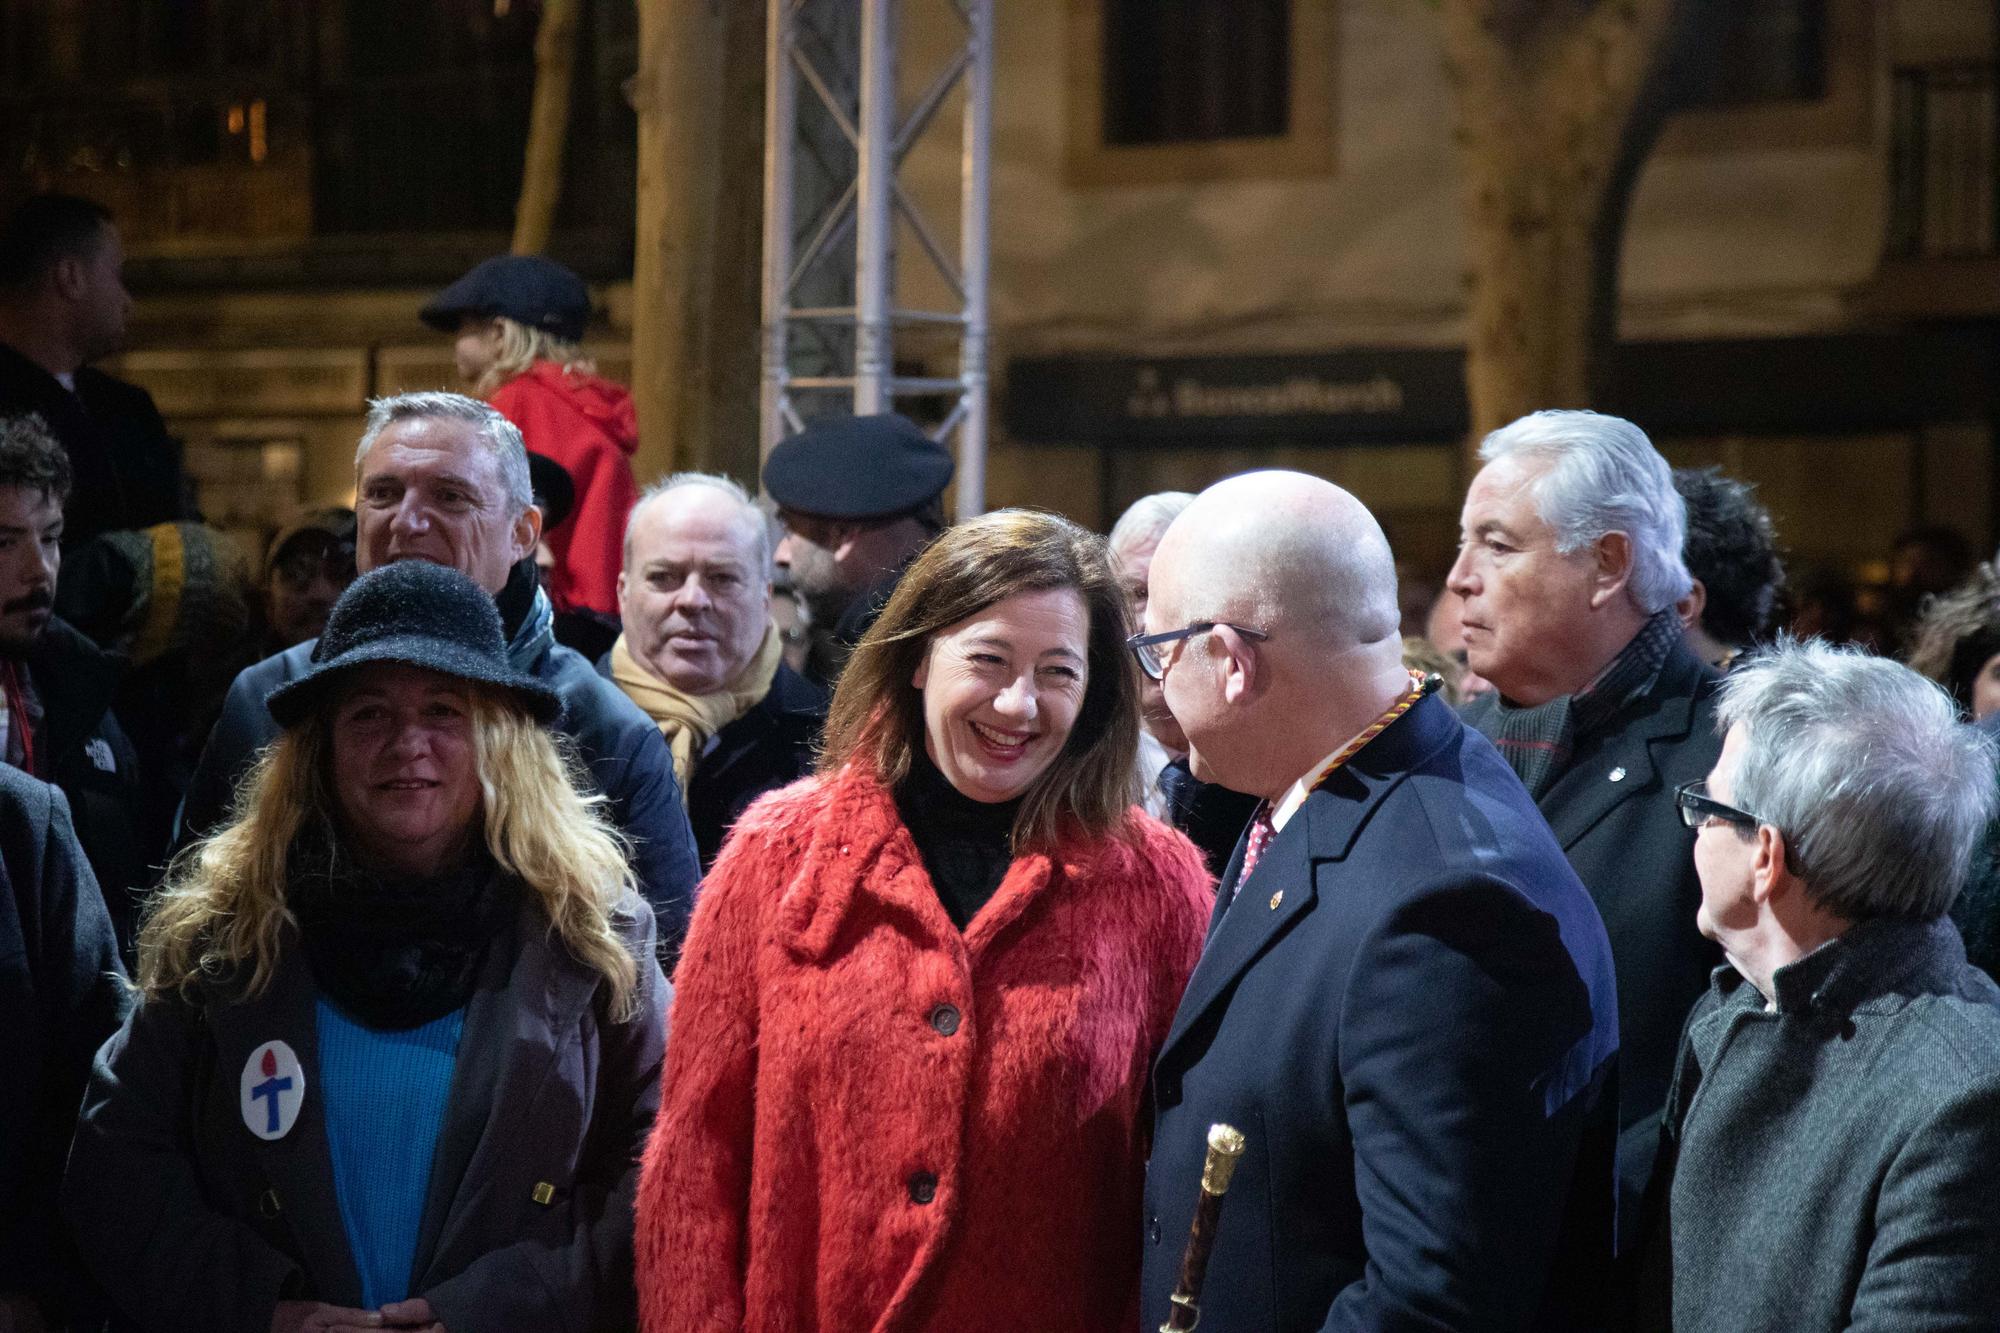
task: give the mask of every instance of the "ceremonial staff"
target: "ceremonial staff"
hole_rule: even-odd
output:
[[[1200,1317],[1199,1302],[1225,1194],[1245,1146],[1244,1136],[1231,1126],[1219,1123],[1210,1126],[1200,1190],[1169,1314],[1159,1333],[1191,1333]]]

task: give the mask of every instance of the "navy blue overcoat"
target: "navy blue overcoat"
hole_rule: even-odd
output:
[[[1209,1125],[1226,1121],[1249,1140],[1226,1202],[1202,1303],[1204,1328],[1282,1333],[1316,1330],[1567,1329],[1598,1326],[1613,1244],[1617,1020],[1612,962],[1602,920],[1524,788],[1488,742],[1430,695],[1388,728],[1315,792],[1277,835],[1231,905],[1241,847],[1224,876],[1208,941],[1154,1069],[1155,1134],[1148,1172],[1142,1328],[1161,1326],[1194,1209]]]

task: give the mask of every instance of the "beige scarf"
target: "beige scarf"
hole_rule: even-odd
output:
[[[612,648],[612,674],[615,683],[656,723],[669,747],[684,804],[695,763],[715,733],[744,715],[769,693],[781,656],[782,644],[775,625],[767,625],[762,641],[744,670],[715,693],[692,695],[679,690],[648,670],[630,653],[625,635],[621,634]]]

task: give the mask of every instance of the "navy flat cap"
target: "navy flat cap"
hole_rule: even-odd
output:
[[[813,420],[804,431],[776,444],[762,470],[764,487],[781,507],[825,518],[859,520],[889,517],[918,510],[938,498],[952,478],[954,466],[950,453],[909,420],[895,413],[831,417]]]
[[[455,333],[465,316],[504,316],[568,342],[581,340],[590,314],[590,298],[583,280],[564,266],[536,255],[499,255],[481,262],[422,307],[418,314],[424,323],[442,332]]]
[[[497,686],[512,692],[530,714],[545,725],[554,721],[561,712],[561,697],[538,678],[514,670],[507,657],[507,646],[496,606],[491,597],[458,570],[410,558],[361,575],[335,603],[306,672],[270,693],[265,703],[270,714],[281,726],[291,728],[328,701],[330,688],[360,667],[381,662],[419,667],[463,680]]]

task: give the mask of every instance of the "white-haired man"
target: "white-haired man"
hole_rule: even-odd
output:
[[[624,631],[596,666],[657,724],[671,751],[704,869],[712,863],[729,828],[754,799],[809,773],[829,702],[825,689],[800,677],[783,660],[783,643],[770,615],[772,562],[770,530],[763,513],[737,483],[725,477],[681,472],[644,492],[628,518],[617,591]]]
[[[493,596],[509,639],[508,656],[515,669],[532,674],[562,695],[563,712],[555,727],[574,742],[594,783],[609,800],[612,819],[633,841],[632,863],[639,890],[654,908],[663,949],[671,954],[685,931],[700,868],[667,747],[648,719],[582,656],[553,640],[553,607],[538,583],[533,554],[541,528],[541,510],[534,504],[526,452],[518,429],[488,405],[457,394],[425,391],[375,401],[356,452],[357,568],[362,573],[407,558],[455,567]],[[182,842],[212,831],[226,819],[236,782],[279,729],[264,705],[269,693],[310,668],[316,638],[246,668],[234,681],[190,783],[179,823]]]
[[[1685,646],[1676,603],[1691,587],[1683,559],[1684,510],[1667,464],[1636,425],[1582,410],[1534,413],[1488,435],[1463,509],[1461,547],[1447,586],[1463,599],[1461,620],[1469,667],[1496,688],[1466,707],[1466,719],[1493,740],[1533,797],[1604,917],[1618,973],[1621,1218],[1634,1216],[1657,1148],[1657,1127],[1682,1023],[1718,958],[1693,925],[1699,890],[1688,855],[1693,835],[1679,821],[1672,794],[1679,785],[1707,773],[1720,747],[1713,725],[1713,691],[1719,677]]]
[[[1187,735],[1195,777],[1261,796],[1264,804],[1222,879],[1208,940],[1155,1066],[1142,1326],[1161,1325],[1197,1197],[1209,1125],[1230,1123],[1248,1138],[1203,1290],[1204,1325],[1269,1333],[1338,1329],[1526,1330],[1589,1328],[1612,1246],[1615,1004],[1610,952],[1596,910],[1518,782],[1485,741],[1403,667],[1394,561],[1376,520],[1346,491],[1296,472],[1258,472],[1208,489],[1169,528],[1154,557],[1145,632],[1132,645]]]
[[[1730,672],[1717,711],[1727,739],[1711,774],[1679,792],[1701,885],[1700,927],[1727,956],[1687,1023],[1664,1127],[1660,1193],[1668,1214],[1648,1239],[1643,1327],[1764,1333],[1992,1329],[2000,1302],[2000,1201],[1992,1166],[2000,1156],[2000,988],[1967,962],[1959,933],[1947,916],[1996,804],[1991,743],[1959,722],[1948,695],[1903,665],[1851,651],[1785,643]]]
[[[1188,741],[1165,703],[1160,683],[1142,673],[1139,764],[1143,802],[1148,812],[1179,827],[1204,852],[1213,874],[1221,874],[1256,807],[1257,798],[1193,778],[1188,764]],[[1161,539],[1175,518],[1196,498],[1192,493],[1175,491],[1145,495],[1126,509],[1108,535],[1107,543],[1134,627],[1142,625],[1148,600],[1150,567]]]

